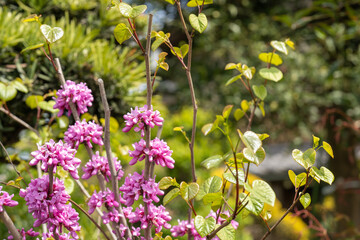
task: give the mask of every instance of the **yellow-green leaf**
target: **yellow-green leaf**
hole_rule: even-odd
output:
[[[259,59],[264,62],[273,64],[277,66],[282,64],[283,62],[281,58],[278,54],[270,52],[268,53],[263,53],[259,54]]]

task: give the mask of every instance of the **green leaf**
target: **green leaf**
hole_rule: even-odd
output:
[[[64,129],[68,127],[69,125],[69,118],[66,116],[60,116],[62,117],[57,117],[56,119],[59,126],[59,128]]]
[[[250,162],[251,162],[257,165],[257,166],[259,165],[265,160],[266,154],[265,149],[264,151],[263,147],[260,147],[255,153],[249,148],[244,148],[243,151],[244,158]]]
[[[193,7],[202,6],[202,4],[206,5],[208,4],[212,4],[213,2],[213,0],[190,0],[187,4],[188,7]]]
[[[246,147],[251,149],[254,153],[262,146],[262,142],[257,134],[251,131],[248,131],[243,134],[242,134],[240,130],[238,130],[239,135],[242,141]]]
[[[334,157],[334,156],[332,148],[330,144],[324,141],[323,142],[323,148],[333,159]]]
[[[202,200],[203,200],[204,205],[212,204],[212,206],[218,205],[216,206],[221,206],[223,202],[222,195],[221,191],[216,193],[209,193],[204,196]]]
[[[16,97],[17,92],[16,88],[12,85],[5,85],[5,84],[0,82],[0,99],[6,102],[6,101],[10,101]]]
[[[245,112],[238,108],[239,109],[236,109],[234,113],[234,117],[236,121],[240,120],[245,114]]]
[[[163,177],[159,182],[159,189],[160,189],[164,190],[169,188],[169,187],[173,186],[173,182],[171,181],[174,180],[170,177]]]
[[[175,198],[180,194],[180,190],[179,188],[175,188],[173,189],[166,194],[163,199],[163,204],[165,205],[167,204]]]
[[[37,95],[30,95],[25,101],[26,105],[30,107],[32,109],[33,109],[37,108],[38,104],[44,99],[43,96]]]
[[[233,224],[230,224],[220,230],[216,235],[218,236],[220,240],[235,240],[235,230],[233,226],[231,225]]]
[[[286,39],[285,42],[288,46],[294,50],[295,48],[295,46],[294,41],[293,43],[290,39]]]
[[[281,80],[283,78],[283,74],[279,69],[275,67],[270,67],[272,68],[264,68],[260,69],[259,73],[261,77],[265,78],[265,79],[277,82]]]
[[[255,74],[255,68],[250,68],[246,65],[244,64],[241,69],[241,73],[248,79],[251,80],[253,77],[253,71]]]
[[[301,173],[298,175],[297,175],[291,170],[288,171],[289,178],[295,187],[298,188],[306,184],[306,173]]]
[[[229,116],[232,110],[233,106],[234,105],[228,105],[226,106],[225,106],[223,110],[222,115],[224,118],[225,119],[227,119]]]
[[[209,133],[213,131],[213,123],[209,123],[203,126],[201,132],[202,130],[202,132],[205,136],[209,134]]]
[[[233,63],[229,63],[225,66],[225,70],[229,70],[236,69],[237,68],[237,64]]]
[[[208,23],[206,15],[204,13],[200,13],[197,17],[195,14],[190,14],[189,19],[191,26],[197,31],[201,33],[207,28]]]
[[[137,17],[146,11],[147,7],[146,5],[141,5],[133,7],[131,12],[130,14],[130,18],[135,18]]]
[[[310,168],[315,162],[316,155],[316,151],[312,148],[307,150],[303,153],[299,150],[298,149],[294,149],[292,152],[292,156],[297,163],[298,163],[306,169]]]
[[[110,117],[110,129],[109,129],[111,133],[113,133],[117,132],[117,131],[119,128],[119,124],[117,120],[113,117]],[[100,118],[100,123],[101,123],[104,128],[105,126],[105,120],[104,118]]]
[[[256,215],[259,215],[262,211],[264,207],[264,202],[254,197],[250,196],[248,196],[244,193],[240,193],[239,196],[240,200],[244,203],[241,204],[244,205],[246,204],[245,208],[249,211]]]
[[[167,2],[173,5],[175,4],[175,1],[173,0],[164,0]]]
[[[75,185],[74,181],[70,178],[68,178],[64,180],[64,185],[66,193],[71,194],[74,190]]]
[[[22,53],[27,51],[36,49],[44,46],[44,43],[39,43],[41,44],[32,45],[25,48],[19,53],[23,54]]]
[[[320,169],[320,170],[314,166],[311,169],[310,173],[313,175],[314,175],[320,179],[321,180],[331,185],[335,178],[333,174],[330,170],[323,166]]]
[[[262,100],[264,100],[266,98],[267,94],[267,90],[264,85],[262,85],[256,86],[258,85],[253,85],[252,87],[256,96],[260,98]]]
[[[216,155],[212,156],[208,158],[201,162],[201,166],[206,167],[204,168],[208,169],[212,168],[218,165],[222,162],[223,162],[223,157],[220,155]]]
[[[180,48],[178,47],[173,47],[174,51],[171,49],[172,54],[176,56],[177,55],[181,57],[182,58],[184,58],[187,54],[189,49],[189,45],[187,44],[183,44]]]
[[[320,138],[319,138],[314,135],[312,135],[313,137],[313,148],[315,148],[319,146],[319,142]]]
[[[222,186],[222,180],[220,177],[216,176],[211,176],[213,177],[208,178],[205,182],[201,184],[199,191],[199,192],[196,198],[197,200],[201,200],[206,194],[211,193],[215,193],[220,191]]]
[[[123,44],[122,43],[130,38],[131,38],[132,34],[130,29],[123,23],[121,23],[117,25],[114,30],[114,34],[115,38],[119,44]]]
[[[119,10],[121,15],[126,18],[131,18],[132,11],[133,9],[129,4],[122,2],[121,1],[118,5]]]
[[[249,102],[246,100],[242,100],[241,103],[241,107],[244,112],[246,112],[249,108]]]
[[[262,180],[254,180],[252,184],[252,189],[250,190],[251,196],[252,196],[272,206],[274,206],[276,198],[275,192],[273,190],[270,185],[266,182]]]
[[[261,141],[262,141],[270,137],[269,134],[265,133],[261,134],[258,134],[259,137]]]
[[[239,79],[241,78],[241,74],[236,76],[235,76],[231,78],[226,82],[225,86],[227,86],[233,83]]]
[[[263,53],[259,54],[259,59],[262,61],[266,63],[270,63],[275,65],[277,66],[282,64],[283,62],[281,58],[278,54],[270,52],[268,53]]]
[[[230,172],[223,173],[223,178],[230,182],[231,183],[236,184],[236,173],[235,169],[231,169],[232,173]],[[244,185],[245,178],[245,174],[244,174],[243,170],[239,169],[238,172],[238,179],[239,185]]]
[[[201,237],[204,237],[209,234],[215,229],[216,221],[213,217],[206,218],[206,219],[200,215],[197,215],[194,220],[194,222],[195,228]]]
[[[16,78],[16,79],[10,82],[10,84],[14,86],[18,91],[25,93],[29,92],[28,91],[27,87],[24,85],[22,79],[18,78]]]
[[[64,33],[63,29],[59,27],[55,27],[53,28],[48,25],[44,24],[43,23],[40,27],[40,29],[42,33],[48,42],[53,43],[61,38],[64,34]]]
[[[198,184],[193,182],[189,184],[185,183],[187,182],[182,182],[180,185],[180,194],[186,202],[194,198],[198,194],[199,190],[199,186]]]
[[[311,197],[309,193],[306,193],[300,197],[300,202],[303,206],[305,209],[310,205],[311,201]]]
[[[47,111],[53,113],[55,113],[59,111],[58,109],[54,109],[53,106],[54,106],[56,102],[52,100],[48,101],[42,101],[38,103],[38,105],[42,110]]]
[[[284,42],[278,41],[271,41],[270,44],[273,48],[287,55],[288,53],[288,51]]]

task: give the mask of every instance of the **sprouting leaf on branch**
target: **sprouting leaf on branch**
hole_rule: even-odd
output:
[[[200,13],[197,17],[195,14],[190,14],[189,19],[189,21],[191,25],[194,29],[200,33],[202,33],[207,27],[208,23],[206,15],[204,13]]]
[[[155,32],[157,31],[152,31],[151,34],[151,38],[154,38],[155,36],[155,42],[154,40],[151,47],[152,51],[155,51],[160,45],[164,43],[169,42],[170,34],[171,33],[166,33],[166,35],[163,31]]]
[[[173,47],[174,51],[171,49],[171,51],[173,55],[177,55],[182,58],[184,58],[187,54],[189,50],[189,45],[187,44],[183,44],[180,48],[178,47]]]
[[[132,8],[129,4],[122,2],[118,4],[118,6],[121,16],[125,18],[135,18],[137,17],[146,11],[147,7],[146,5],[141,5],[133,7]]]
[[[114,30],[114,34],[115,38],[119,44],[123,44],[122,43],[132,37],[132,33],[130,29],[126,24],[122,23],[121,23],[117,25]]]
[[[53,43],[60,39],[64,34],[63,28],[57,27],[52,28],[51,26],[44,24],[43,23],[40,27],[40,29],[45,38],[46,38],[47,42],[52,43]]]
[[[165,62],[166,56],[169,54],[165,52],[161,52],[159,55],[159,58],[157,62],[158,66],[166,71],[168,71],[169,67],[168,63]]]
[[[288,53],[288,51],[284,42],[273,40],[275,41],[271,41],[270,44],[272,47],[278,51],[283,53],[287,55]]]

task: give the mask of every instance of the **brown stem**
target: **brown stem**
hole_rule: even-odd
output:
[[[4,211],[0,211],[0,218],[10,232],[14,239],[15,240],[21,240],[22,238],[18,230],[15,226],[13,222],[7,213],[5,209],[2,210]]]
[[[119,203],[119,207],[118,209],[120,216],[120,223],[124,225],[127,229],[126,230],[125,239],[129,238],[133,238],[130,230],[128,226],[122,210],[122,207],[120,203],[119,187],[118,184],[117,175],[111,149],[110,140],[110,110],[106,96],[103,80],[102,79],[98,79],[97,83],[98,83],[100,91],[101,98],[105,114],[104,144],[106,152],[110,170],[111,174],[112,184],[113,191],[115,195],[115,200]]]
[[[133,35],[134,39],[141,49],[143,53],[144,54],[145,54],[145,50],[142,45],[139,39],[136,31],[135,24],[133,24],[131,23],[131,19],[129,18],[127,19],[130,26],[133,31]],[[150,13],[149,15],[151,15]]]
[[[69,203],[70,202],[73,204],[87,216],[95,225],[101,232],[107,240],[111,240],[110,239],[104,231],[92,217],[80,206],[74,201],[71,199],[69,199]]]
[[[0,111],[4,112],[6,114],[12,119],[20,124],[26,128],[32,131],[37,135],[39,136],[40,135],[39,133],[36,129],[32,127],[27,123],[22,120],[13,114],[9,111],[2,107],[0,107]]]

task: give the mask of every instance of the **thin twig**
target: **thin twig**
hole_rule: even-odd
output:
[[[7,213],[5,209],[2,210],[4,211],[0,211],[0,218],[10,232],[13,237],[14,240],[20,240],[22,239],[20,234],[18,230],[15,226],[13,222]]]
[[[107,240],[111,240],[110,239],[104,231],[91,216],[80,206],[74,201],[71,199],[69,199],[69,203],[70,202],[73,204],[87,216],[95,225],[102,233]]]
[[[117,179],[117,175],[111,149],[110,140],[110,109],[107,101],[106,94],[103,81],[102,79],[98,79],[97,82],[99,86],[101,98],[105,114],[104,144],[106,151],[108,161],[111,174],[112,184],[113,191],[115,195],[115,200],[119,203],[119,207],[118,209],[120,217],[120,223],[123,224],[126,228],[125,239],[133,237],[125,219],[120,202],[119,188]]]
[[[32,131],[38,135],[39,137],[39,132],[34,128],[30,126],[30,125],[19,118],[5,109],[6,108],[0,107],[0,111],[4,112],[6,114],[12,119],[28,129]]]

